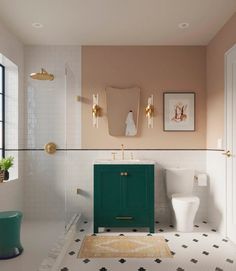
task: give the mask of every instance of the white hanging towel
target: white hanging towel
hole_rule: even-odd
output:
[[[125,135],[128,136],[135,136],[137,134],[137,130],[134,120],[133,116],[133,112],[132,111],[128,111],[130,112],[127,114],[126,123],[125,121],[126,126],[126,130]]]

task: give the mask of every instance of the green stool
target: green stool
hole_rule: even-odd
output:
[[[22,213],[18,211],[8,211],[6,212],[0,212],[0,259],[7,259],[11,258],[16,257],[22,253],[23,251],[23,247],[21,246],[20,237],[20,232],[22,216]]]

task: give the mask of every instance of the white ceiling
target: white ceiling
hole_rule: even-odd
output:
[[[216,33],[233,14],[236,10],[236,0],[36,0],[0,0],[0,20],[17,36],[26,44],[49,45],[157,45],[206,45]],[[178,24],[184,22],[188,22],[191,26],[186,29],[182,29],[178,28]],[[36,29],[31,26],[35,22],[43,23],[44,27],[40,29]]]

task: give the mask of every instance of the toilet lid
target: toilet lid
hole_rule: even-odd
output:
[[[188,203],[193,202],[198,202],[200,201],[198,197],[196,196],[184,194],[173,194],[172,196],[172,200],[176,200]]]

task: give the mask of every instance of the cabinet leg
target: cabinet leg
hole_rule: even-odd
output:
[[[155,233],[155,225],[150,225],[150,229],[149,227],[150,230],[150,233]]]
[[[98,233],[98,226],[94,224],[94,233]]]

